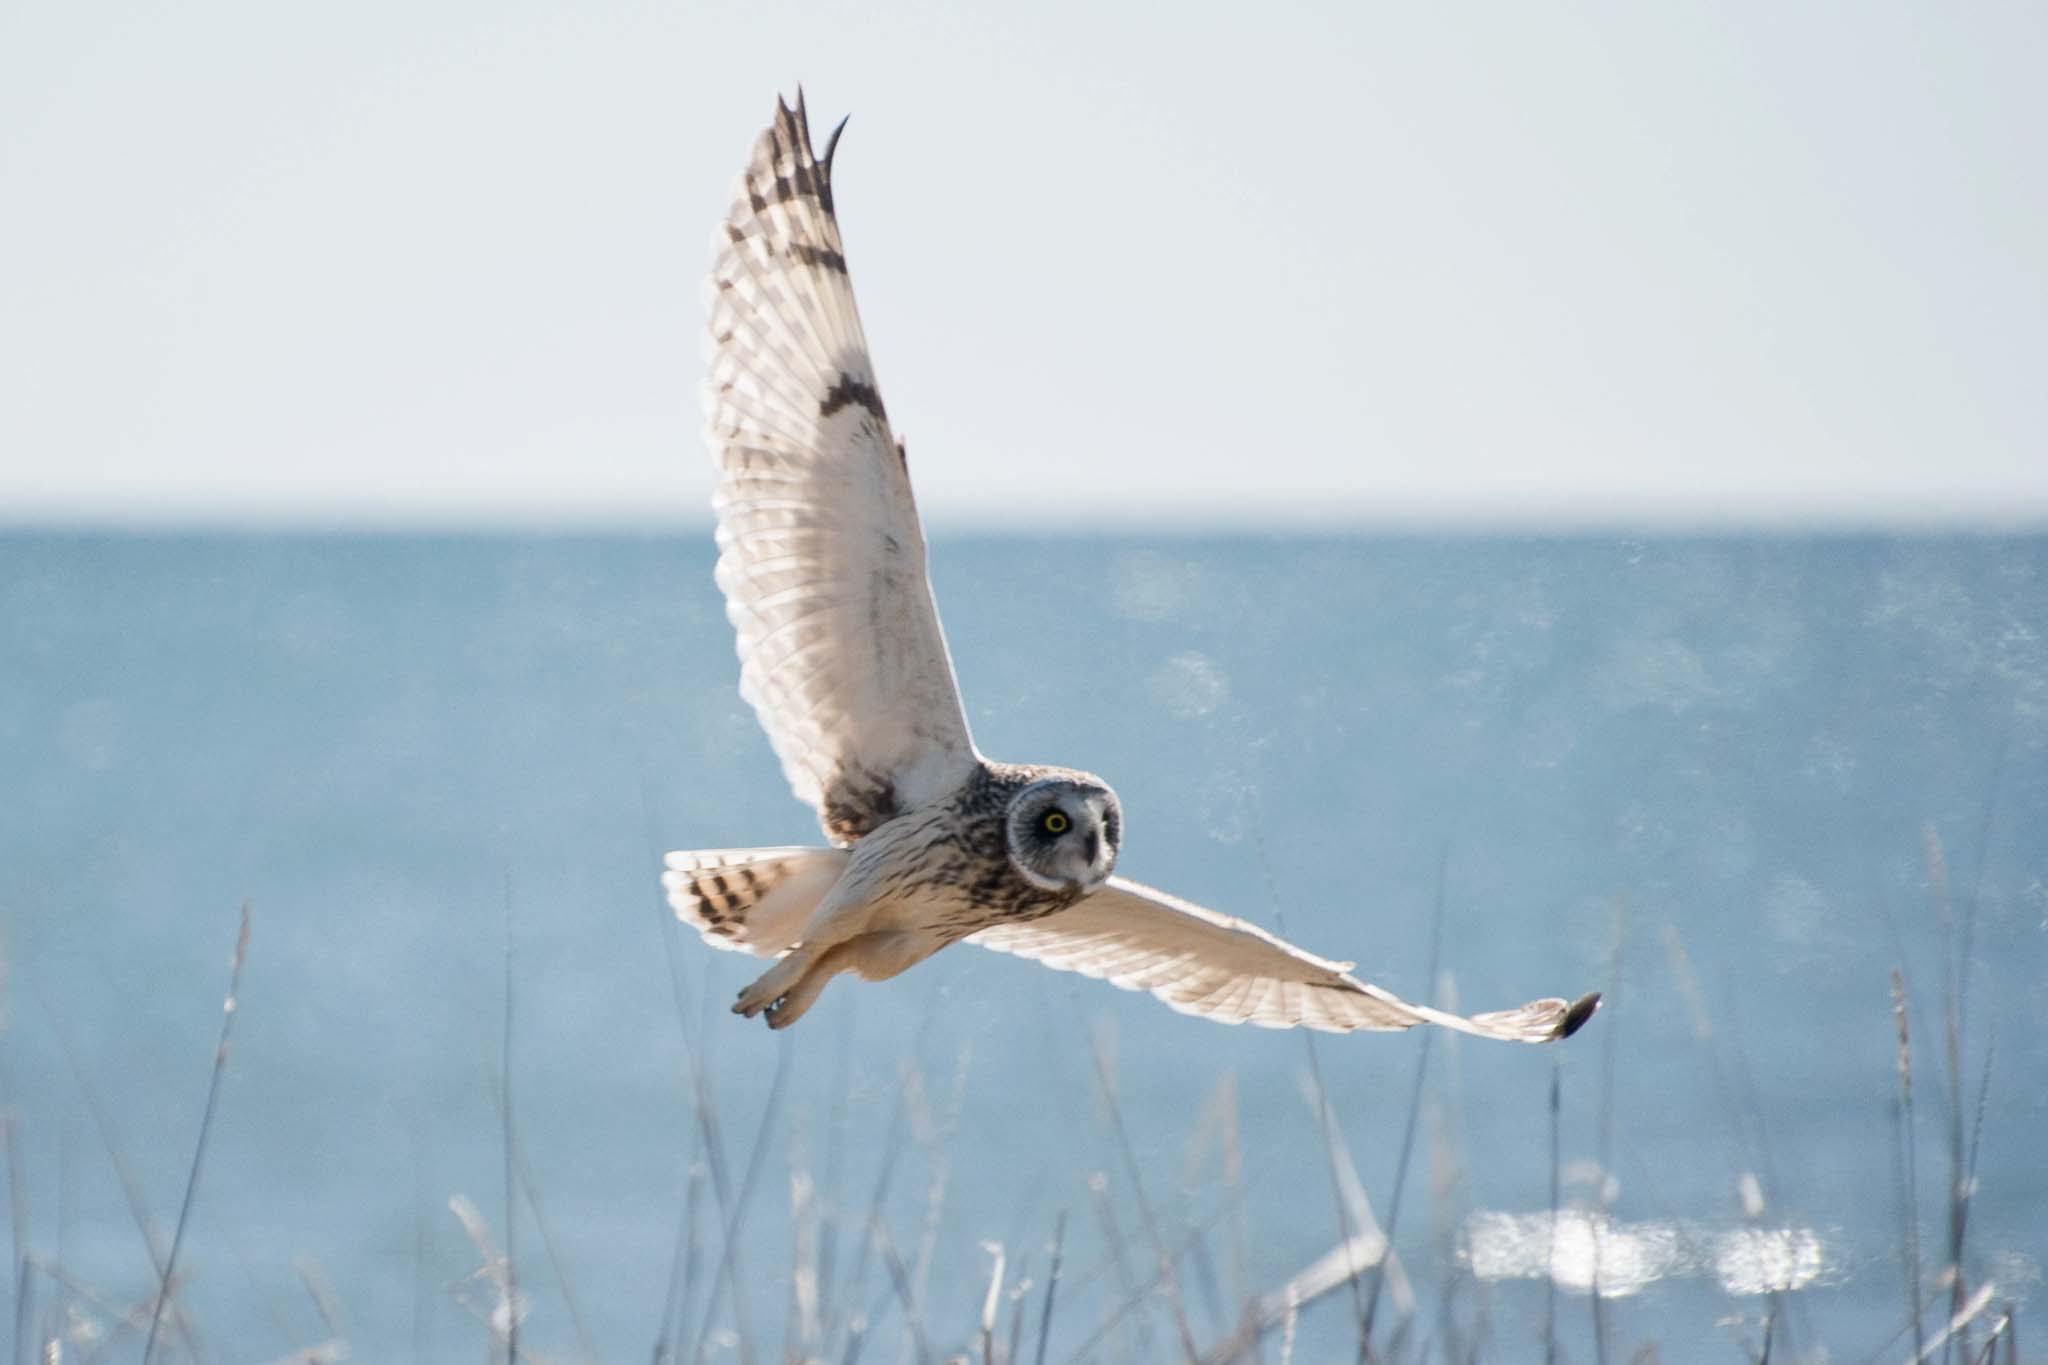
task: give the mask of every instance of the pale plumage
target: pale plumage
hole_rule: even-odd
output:
[[[959,938],[1154,995],[1179,1011],[1225,1022],[1344,1031],[1434,1023],[1483,1036],[1538,1043],[1570,1035],[1597,1009],[1598,998],[1550,999],[1469,1019],[1410,1004],[1250,925],[1112,875],[1123,824],[1115,794],[1096,777],[1066,769],[991,763],[974,749],[926,575],[925,547],[901,445],[892,434],[861,330],[832,204],[830,170],[838,134],[814,157],[801,96],[760,136],[717,237],[708,300],[707,438],[717,462],[718,579],[738,638],[742,694],[753,706],[798,797],[814,806],[832,847],[670,853],[664,882],[677,913],[716,946],[779,959],[733,1007],[782,1028],[802,1015],[837,972],[884,980]]]
[[[1111,877],[1103,888],[1060,913],[1039,920],[1000,924],[977,932],[969,942],[1105,981],[1127,990],[1147,991],[1180,1012],[1225,1023],[1277,1028],[1305,1026],[1333,1032],[1402,1029],[1424,1021],[1496,1038],[1541,1042],[1570,1034],[1597,1008],[1597,996],[1568,1005],[1563,1000],[1542,1000],[1511,1010],[1464,1018],[1410,1003],[1349,975],[1352,964],[1320,959],[1254,926],[1120,877]]]
[[[976,761],[926,575],[925,546],[903,457],[885,416],[850,287],[830,197],[831,140],[823,162],[813,159],[800,98],[796,112],[782,107],[735,186],[733,212],[718,232],[716,261],[706,291],[711,347],[705,394],[707,438],[717,460],[718,580],[738,635],[742,696],[752,704],[799,798],[818,807],[828,838],[845,846],[902,809],[929,802],[962,782]]]

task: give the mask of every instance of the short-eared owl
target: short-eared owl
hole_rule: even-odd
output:
[[[989,762],[973,746],[927,577],[924,541],[900,444],[889,425],[855,306],[833,206],[831,171],[838,133],[814,156],[801,95],[760,135],[717,236],[709,288],[708,440],[717,461],[718,577],[738,639],[742,694],[753,706],[798,797],[815,806],[832,848],[789,847],[669,853],[664,881],[673,907],[713,945],[780,960],[739,994],[734,1010],[783,1028],[804,1015],[836,973],[888,979],[959,939],[1154,994],[1177,1010],[1226,1022],[1330,1030],[1403,1029],[1424,1021],[1498,1039],[1541,1042],[1569,1036],[1595,1011],[1598,998],[1550,999],[1468,1019],[1409,1003],[1255,927],[1113,875],[1123,817],[1116,795],[1097,777],[1064,768]]]

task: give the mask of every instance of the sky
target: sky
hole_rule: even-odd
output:
[[[701,283],[732,180],[780,92],[803,82],[817,131],[850,111],[835,196],[879,378],[933,524],[1044,530],[1075,524],[2048,524],[2048,10],[2036,4],[1305,5],[621,3],[132,4],[14,0],[0,26],[0,521],[443,524],[701,522],[711,480],[699,432]]]

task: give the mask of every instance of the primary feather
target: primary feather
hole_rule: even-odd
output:
[[[1427,1022],[1503,1041],[1546,1042],[1571,1035],[1596,1010],[1597,996],[1570,1003],[1552,997],[1513,1009],[1466,1018],[1411,1003],[1349,975],[1350,965],[1319,958],[1252,925],[1117,876],[1104,887],[1066,910],[1030,922],[1001,924],[980,931],[969,941],[1133,990],[1147,991],[1178,1011],[1227,1023],[1282,1028],[1304,1026],[1325,1031],[1399,1030]]]
[[[707,290],[710,372],[706,387],[707,437],[717,463],[718,577],[738,639],[742,694],[754,708],[798,797],[816,807],[829,839],[845,847],[900,812],[929,802],[961,783],[977,761],[927,579],[925,544],[902,453],[887,421],[852,294],[831,197],[831,154],[814,156],[801,96],[795,110],[782,103],[736,183]]]

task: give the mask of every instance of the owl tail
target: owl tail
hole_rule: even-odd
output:
[[[848,856],[844,850],[798,847],[672,852],[666,855],[663,885],[679,918],[696,929],[711,946],[767,957],[785,954],[799,939],[811,914],[844,869]]]

